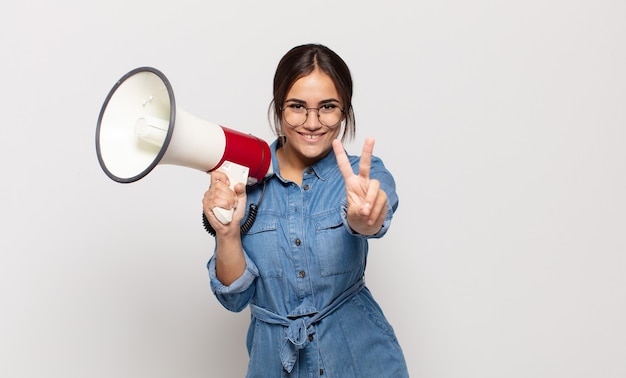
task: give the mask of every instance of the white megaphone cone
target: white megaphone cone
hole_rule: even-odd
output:
[[[170,164],[188,167],[207,172],[218,170],[227,173],[232,189],[236,183],[254,184],[272,173],[271,153],[266,141],[195,117],[177,107],[170,83],[160,71],[150,67],[140,67],[129,72],[118,81],[109,93],[101,109],[96,130],[96,148],[100,166],[111,179],[120,183],[130,183],[143,178],[159,164]],[[212,211],[223,224],[231,222],[233,210],[216,208]]]

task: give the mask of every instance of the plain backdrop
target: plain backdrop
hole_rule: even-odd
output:
[[[212,296],[205,266],[215,245],[201,225],[201,199],[210,177],[194,169],[160,165],[148,177],[131,184],[117,184],[104,174],[97,161],[94,138],[98,114],[109,90],[123,74],[139,66],[155,66],[170,79],[179,107],[203,119],[272,140],[267,114],[274,70],[280,57],[294,45],[312,42],[327,44],[347,61],[354,75],[357,137],[346,149],[359,155],[365,136],[376,138],[375,152],[395,175],[401,204],[387,237],[372,242],[366,281],[396,330],[413,377],[434,378],[614,378],[626,376],[626,2],[621,0],[439,1],[190,1],[22,1],[4,4],[0,13],[0,107],[1,228],[0,247],[0,377],[98,377],[243,377],[246,367],[245,336],[249,312],[229,313]]]

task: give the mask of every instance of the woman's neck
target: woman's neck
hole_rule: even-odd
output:
[[[295,182],[300,186],[302,182],[302,174],[305,168],[311,165],[301,159],[290,151],[289,147],[283,146],[277,149],[276,153],[279,164],[280,175],[287,180]]]

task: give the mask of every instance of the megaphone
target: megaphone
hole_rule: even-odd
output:
[[[272,173],[271,154],[268,144],[262,139],[200,119],[177,107],[171,84],[162,72],[152,67],[138,67],[124,75],[109,92],[99,114],[96,132],[96,150],[100,165],[109,178],[119,183],[132,183],[144,177],[160,164],[170,164],[192,168],[208,173],[217,170],[225,172],[229,177],[231,189],[238,183],[252,185]],[[228,224],[232,219],[233,210],[216,208],[212,210],[221,223]]]

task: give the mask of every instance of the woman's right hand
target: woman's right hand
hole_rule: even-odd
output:
[[[204,214],[215,231],[217,236],[224,235],[231,235],[235,234],[239,237],[240,224],[245,212],[246,199],[245,184],[241,183],[236,184],[233,191],[230,187],[230,182],[228,177],[225,173],[218,171],[214,171],[210,173],[211,179],[211,183],[209,188],[205,193],[202,201]],[[232,221],[227,224],[223,224],[216,216],[213,209],[217,207],[228,210],[233,209]]]

